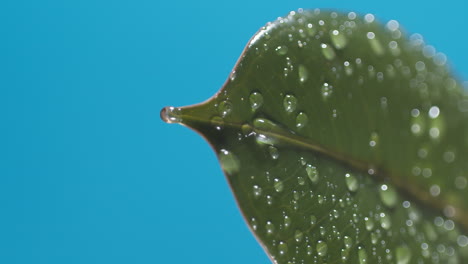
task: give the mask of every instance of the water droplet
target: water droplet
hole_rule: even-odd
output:
[[[432,106],[429,111],[428,113],[430,118],[433,119],[437,118],[438,117],[440,113],[440,109],[436,106]]]
[[[381,213],[380,216],[381,227],[386,230],[390,229],[391,227],[391,218],[386,214],[385,213]]]
[[[344,236],[343,240],[344,242],[345,248],[349,249],[350,248],[351,248],[353,244],[353,240],[352,238],[348,236]]]
[[[232,111],[232,105],[229,101],[225,100],[225,101],[220,102],[218,106],[218,110],[220,114],[223,118],[230,114]]]
[[[366,14],[364,17],[364,19],[366,23],[370,23],[374,22],[375,18],[373,14]]]
[[[327,60],[333,60],[336,56],[335,52],[332,47],[326,44],[322,43],[321,45],[322,51],[322,53]]]
[[[163,121],[167,123],[178,123],[182,122],[182,119],[180,115],[180,108],[170,107],[166,107],[162,109],[160,113],[160,116]]]
[[[211,123],[217,130],[221,130],[222,129],[224,125],[224,121],[221,117],[217,116],[215,116],[211,118]]]
[[[260,186],[256,185],[254,185],[253,188],[253,192],[255,197],[257,197],[261,196],[262,192],[262,188]]]
[[[279,152],[277,148],[273,146],[269,146],[268,149],[270,155],[272,159],[276,159],[275,160],[279,158]]]
[[[333,30],[332,32],[331,30],[330,37],[332,42],[335,48],[339,50],[339,49],[343,49],[347,44],[347,39],[345,35],[339,31],[337,30]]]
[[[305,82],[308,78],[308,72],[307,68],[303,65],[299,65],[298,69],[298,73],[300,82]]]
[[[345,61],[344,64],[344,68],[346,75],[351,76],[353,73],[353,69],[349,61]]]
[[[285,46],[278,46],[275,50],[278,55],[286,55],[288,51],[288,48]]]
[[[270,235],[274,233],[275,229],[274,225],[271,221],[267,221],[265,228],[268,235]]]
[[[286,112],[294,112],[297,106],[297,98],[294,96],[290,94],[288,94],[284,97],[283,104],[284,108]]]
[[[303,238],[303,234],[300,230],[296,230],[295,233],[294,237],[295,237],[296,242],[300,243],[301,242]]]
[[[257,143],[262,144],[267,144],[272,145],[276,143],[277,139],[266,134],[263,132],[274,132],[281,133],[283,130],[275,123],[267,119],[263,118],[255,118],[253,122],[253,127],[256,131],[256,139]]]
[[[405,246],[400,246],[402,247],[397,247],[397,249],[395,251],[396,256],[397,264],[409,264],[412,256],[412,254],[409,248]]]
[[[315,226],[316,222],[317,224],[317,220],[316,216],[312,215],[311,214],[310,220],[311,226]]]
[[[397,198],[398,198],[396,191],[391,186],[384,184],[383,183],[380,187],[379,192],[380,197],[382,201],[384,204],[385,205],[391,208],[395,206],[397,202]]]
[[[280,241],[278,245],[278,251],[280,255],[283,255],[287,253],[288,249],[288,247],[286,243],[282,241]]]
[[[331,96],[331,95],[333,91],[333,87],[327,83],[324,83],[322,86],[321,90],[322,96],[325,100],[326,99]]]
[[[254,92],[250,94],[249,99],[252,110],[254,111],[261,107],[263,104],[264,99],[263,98],[262,94],[258,92]]]
[[[384,54],[384,49],[382,45],[378,39],[377,38],[374,32],[368,32],[367,34],[367,38],[371,47],[372,51],[377,55],[380,56]]]
[[[284,224],[287,229],[291,224],[291,218],[289,216],[285,215],[284,218]]]
[[[438,196],[440,195],[440,191],[441,191],[439,186],[435,184],[436,185],[432,185],[430,188],[430,194],[434,197]]]
[[[374,221],[371,219],[373,218],[365,217],[364,216],[365,226],[368,231],[371,231],[374,227]]]
[[[218,154],[219,160],[223,170],[230,176],[238,172],[240,168],[240,163],[238,158],[231,152],[227,150],[223,149],[222,148]]]
[[[301,185],[305,185],[305,181],[304,177],[298,176],[297,181],[298,179],[298,184]]]
[[[417,109],[412,109],[411,114],[412,118],[411,125],[411,132],[415,135],[417,136],[422,135],[426,126],[424,118],[420,115],[420,111]]]
[[[308,116],[303,112],[301,112],[297,115],[296,120],[296,127],[301,128],[305,126],[308,122]]]
[[[376,132],[372,132],[370,136],[369,146],[373,148],[374,147],[377,145],[379,138],[378,134]]]
[[[284,188],[284,186],[282,182],[282,181],[277,178],[275,178],[274,181],[274,187],[277,192],[282,192]]]
[[[357,178],[353,175],[349,173],[347,173],[346,175],[345,173],[345,178],[346,184],[348,188],[349,191],[356,192],[359,186],[359,184]]]
[[[308,176],[312,183],[317,183],[319,179],[319,174],[316,168],[316,167],[313,166],[309,164],[306,167],[306,172]]]
[[[328,246],[325,241],[319,240],[317,243],[316,248],[317,254],[322,257],[325,256],[326,256],[328,250]]]
[[[364,248],[360,246],[358,248],[358,253],[359,263],[362,264],[366,264],[368,263],[367,254]]]

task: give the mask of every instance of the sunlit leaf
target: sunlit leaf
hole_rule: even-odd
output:
[[[160,114],[166,122],[183,124],[199,132],[213,146],[248,225],[273,261],[283,263],[468,263],[468,195],[467,191],[468,155],[468,97],[446,66],[446,56],[425,45],[421,36],[415,35],[407,38],[396,20],[380,25],[371,14],[359,18],[355,13],[343,14],[300,10],[266,25],[252,38],[221,91],[202,104],[181,108],[166,107]]]

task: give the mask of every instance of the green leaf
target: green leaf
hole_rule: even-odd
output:
[[[467,192],[468,154],[468,97],[447,68],[445,56],[424,43],[418,34],[407,39],[396,21],[390,21],[384,26],[374,21],[373,15],[358,17],[355,13],[343,14],[315,10],[294,12],[263,27],[250,41],[221,91],[204,103],[182,108],[166,107],[160,114],[166,122],[183,124],[197,131],[213,146],[248,225],[273,261],[281,263],[468,263],[468,196]]]

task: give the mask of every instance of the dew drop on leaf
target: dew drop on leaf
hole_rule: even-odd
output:
[[[263,104],[264,99],[263,98],[262,94],[258,92],[254,92],[250,94],[249,99],[252,110],[254,111],[261,107]]]
[[[240,165],[239,160],[234,154],[227,150],[223,149],[222,148],[218,154],[218,155],[220,163],[223,169],[228,175],[232,175],[238,172],[240,168]]]
[[[282,192],[284,190],[284,186],[282,181],[277,178],[275,178],[274,181],[274,187],[277,193],[278,192]]]
[[[306,82],[308,78],[308,73],[309,75],[307,68],[303,65],[299,65],[298,70],[299,80],[301,83]]]
[[[321,46],[323,56],[328,60],[333,60],[336,56],[336,54],[333,48],[330,46],[324,43],[322,43]]]
[[[288,50],[287,46],[278,46],[275,50],[278,55],[286,55],[288,51]]]
[[[357,191],[359,187],[359,183],[357,179],[353,174],[347,173],[345,175],[345,179],[348,190],[352,192],[356,192]]]
[[[395,190],[391,186],[386,184],[382,184],[379,189],[379,194],[383,204],[389,207],[393,207],[396,205],[397,201],[397,194]]]
[[[409,248],[405,246],[401,246],[396,248],[395,252],[397,264],[409,264],[412,256],[412,254]]]
[[[339,50],[344,48],[347,44],[347,39],[345,35],[341,32],[337,30],[333,30],[332,32],[331,30],[330,37],[332,42],[335,48]]]
[[[288,94],[284,97],[283,104],[285,111],[290,113],[295,111],[297,106],[297,99],[294,95]]]
[[[306,172],[308,176],[312,183],[317,183],[319,179],[319,174],[316,167],[313,166],[309,164],[307,164],[306,168]]]
[[[317,243],[316,248],[317,254],[322,257],[326,256],[328,251],[328,246],[326,242],[321,240],[320,239]]]
[[[308,118],[307,114],[303,113],[305,112],[300,112],[296,117],[296,127],[301,128],[305,126],[308,122]]]

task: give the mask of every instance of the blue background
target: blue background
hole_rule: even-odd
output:
[[[298,8],[337,8],[341,10],[374,13],[379,20],[397,19],[408,31],[421,33],[429,43],[446,54],[461,78],[468,77],[467,27],[467,2],[450,0],[435,4],[424,1],[289,1],[172,1],[129,1],[115,0],[47,1],[2,0],[0,4],[0,263],[269,263],[268,259],[245,225],[213,152],[200,136],[182,126],[165,124],[159,118],[159,110],[166,105],[182,106],[204,101],[221,87],[250,37],[267,22]]]

